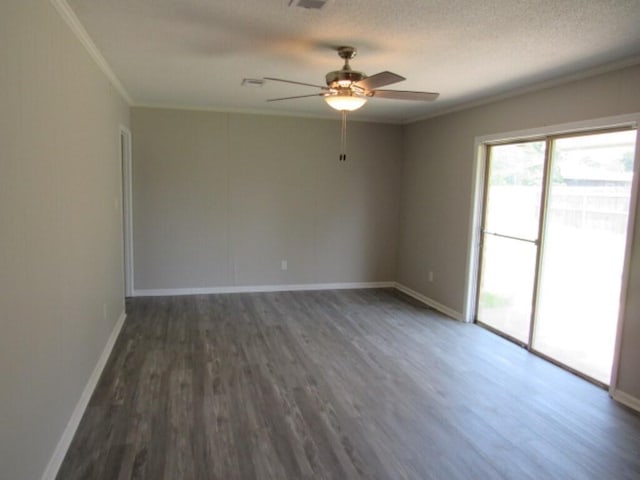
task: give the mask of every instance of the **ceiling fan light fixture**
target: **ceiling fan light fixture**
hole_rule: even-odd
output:
[[[332,108],[339,111],[354,111],[362,107],[367,102],[367,98],[363,96],[353,94],[353,93],[349,91],[347,92],[341,92],[334,94],[328,94],[324,96],[326,103]]]

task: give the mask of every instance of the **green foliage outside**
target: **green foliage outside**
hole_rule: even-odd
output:
[[[479,299],[480,305],[484,308],[496,308],[505,307],[509,306],[512,302],[508,297],[494,293],[490,292],[482,292]]]

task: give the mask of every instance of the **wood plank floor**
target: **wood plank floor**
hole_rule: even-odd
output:
[[[227,479],[390,479],[640,479],[640,416],[610,400],[607,393],[477,326],[454,322],[390,289],[214,295],[132,299],[127,320],[58,475],[59,480],[86,479]]]

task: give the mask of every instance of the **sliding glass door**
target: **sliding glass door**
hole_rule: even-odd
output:
[[[636,130],[625,130],[550,137],[532,141],[488,146],[477,311],[477,321],[545,356],[603,384],[608,384],[613,360],[630,202]]]

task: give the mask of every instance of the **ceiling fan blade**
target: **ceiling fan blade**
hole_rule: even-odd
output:
[[[400,82],[406,80],[404,77],[388,71],[384,71],[368,77],[356,83],[355,85],[362,88],[366,90],[371,90],[388,85]]]
[[[433,101],[437,99],[440,93],[428,92],[409,91],[387,90],[375,90],[371,92],[371,96],[376,97],[383,98],[400,100],[421,101]]]
[[[311,97],[320,96],[325,96],[325,94],[321,93],[317,93],[319,94],[314,94],[295,96],[278,98],[272,99],[268,99],[267,102],[272,102],[277,101],[294,99]]]
[[[307,86],[318,88],[325,90],[328,90],[328,87],[319,85],[312,84],[301,82],[289,80],[270,77],[263,77],[264,79],[265,80],[281,82],[298,85]]]

